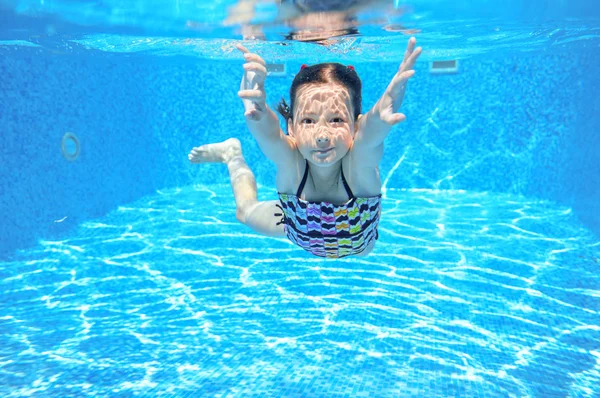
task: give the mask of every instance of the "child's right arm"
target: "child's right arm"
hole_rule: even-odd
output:
[[[274,111],[267,106],[264,88],[264,82],[267,74],[266,63],[259,55],[252,53],[239,43],[236,47],[243,53],[246,62],[243,66],[245,70],[238,95],[242,99],[245,109],[246,124],[265,156],[278,165],[284,163],[289,162],[295,149],[294,143],[281,129],[278,118]]]

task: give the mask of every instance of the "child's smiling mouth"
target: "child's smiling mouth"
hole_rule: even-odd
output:
[[[336,147],[331,147],[327,149],[318,149],[314,150],[314,155],[316,159],[323,159],[328,158],[330,154],[335,148]]]
[[[320,154],[325,154],[333,150],[335,148],[333,147],[330,148],[321,150],[321,149],[316,150],[317,153]]]

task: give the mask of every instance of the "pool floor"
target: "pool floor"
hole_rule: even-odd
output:
[[[84,396],[289,397],[600,397],[600,241],[580,224],[571,209],[550,202],[504,194],[418,190],[387,190],[377,246],[369,257],[329,260],[314,257],[284,239],[261,237],[236,221],[232,190],[225,185],[207,187],[194,186],[162,191],[121,207],[102,218],[83,223],[62,240],[42,241],[34,248],[18,252],[14,261],[0,264],[0,396],[80,397]],[[276,198],[275,191],[261,188],[265,200]]]

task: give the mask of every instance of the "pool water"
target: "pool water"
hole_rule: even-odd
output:
[[[541,396],[596,396],[600,373],[600,303],[599,286],[600,243],[563,205],[514,195],[452,191],[392,189],[386,192],[378,244],[370,257],[331,261],[311,256],[284,239],[262,237],[237,223],[230,186],[169,188],[120,207],[103,217],[85,222],[63,239],[42,241],[38,247],[19,252],[16,258],[2,267],[1,312],[2,396],[318,396],[419,396],[436,397]],[[265,187],[265,195],[276,195]]]
[[[283,21],[277,7],[292,1],[84,0],[0,0],[0,379],[0,397],[539,397],[600,398],[600,151],[600,73],[600,8],[592,1],[553,2],[505,0],[440,2],[435,0],[363,0],[364,9],[350,19],[348,33],[323,42],[302,42],[301,18]],[[245,157],[259,184],[259,200],[276,200],[274,165],[267,161],[247,129],[237,92],[242,73],[240,53],[235,46],[248,31],[264,40],[243,40],[248,48],[264,57],[274,69],[265,84],[269,106],[286,96],[300,65],[333,61],[353,65],[363,81],[363,110],[375,104],[397,69],[412,34],[423,48],[401,109],[408,119],[389,134],[380,166],[383,200],[378,242],[370,256],[328,260],[311,255],[284,238],[262,237],[238,222],[226,167],[216,164],[190,165],[187,156],[192,147],[233,137],[241,140]],[[296,0],[299,5],[330,3]],[[435,65],[454,65],[445,71]]]

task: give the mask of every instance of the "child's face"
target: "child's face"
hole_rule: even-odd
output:
[[[348,90],[341,85],[333,83],[325,84],[309,84],[300,87],[296,93],[295,108],[293,118],[293,124],[290,120],[288,126],[290,136],[294,138],[297,146],[302,155],[313,164],[317,165],[328,166],[342,159],[351,147],[354,137],[355,130],[354,115]]]

